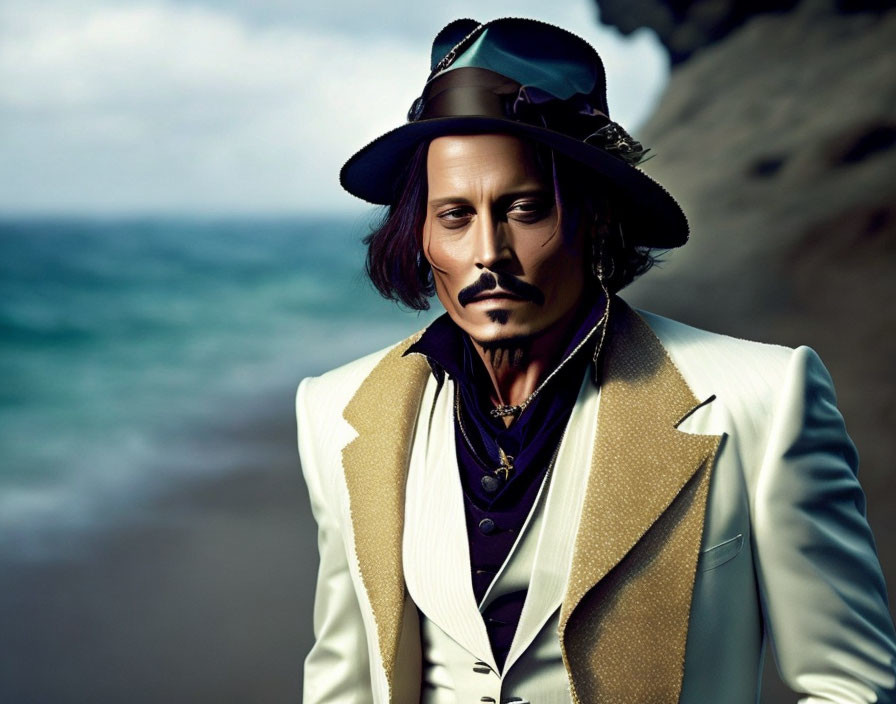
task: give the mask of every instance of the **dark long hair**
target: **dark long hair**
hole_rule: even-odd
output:
[[[392,202],[363,241],[367,245],[366,272],[374,286],[382,296],[416,310],[426,310],[435,291],[432,271],[422,252],[422,231],[426,216],[427,186],[427,159],[429,140],[418,145],[410,156],[400,177],[394,185]],[[633,246],[625,242],[624,233],[612,211],[613,189],[611,184],[583,165],[535,142],[536,160],[544,172],[551,173],[551,159],[555,159],[554,188],[559,207],[576,210],[578,214],[593,218],[590,268],[602,268],[605,283],[610,293],[616,293],[652,267],[660,258],[649,248]]]

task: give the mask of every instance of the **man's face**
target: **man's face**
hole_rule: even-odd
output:
[[[422,235],[423,253],[432,267],[437,295],[454,322],[478,342],[485,345],[538,336],[567,321],[580,300],[585,286],[585,238],[581,228],[562,227],[550,173],[540,173],[531,144],[504,133],[438,137],[429,146],[427,165],[428,188],[426,217]]]

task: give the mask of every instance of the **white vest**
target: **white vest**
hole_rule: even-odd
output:
[[[544,481],[517,540],[480,604],[476,605],[473,590],[461,484],[456,459],[453,413],[454,383],[448,378],[442,388],[424,395],[412,450],[407,481],[403,551],[405,577],[408,589],[420,612],[423,668],[421,701],[425,704],[447,704],[475,702],[530,702],[534,704],[568,704],[571,700],[567,672],[562,660],[558,635],[559,609],[566,586],[594,440],[599,392],[586,375],[572,413],[553,470]],[[481,612],[497,596],[528,587],[528,592],[503,674],[496,667]]]

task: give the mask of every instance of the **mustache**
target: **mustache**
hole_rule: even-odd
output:
[[[465,308],[475,297],[485,292],[499,287],[505,291],[524,300],[532,301],[538,305],[544,305],[544,295],[540,289],[511,275],[503,273],[494,274],[486,270],[477,281],[461,290],[457,296],[459,303]]]

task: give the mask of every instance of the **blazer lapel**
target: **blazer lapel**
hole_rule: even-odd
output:
[[[692,435],[676,430],[677,424],[700,405],[648,325],[618,297],[612,307],[592,464],[586,488],[568,583],[560,614],[560,642],[575,701],[677,702],[680,694],[689,613],[711,469],[721,436]]]
[[[408,591],[421,612],[473,656],[496,668],[485,624],[478,609],[474,594],[462,487],[456,459],[454,423],[454,381],[446,379],[442,388],[436,392],[434,383],[428,386],[423,398],[422,409],[411,454],[406,489],[405,518],[406,526],[403,545],[404,573]]]
[[[342,416],[358,431],[358,436],[341,450],[348,493],[356,554],[362,579],[376,623],[379,648],[389,687],[392,692],[405,597],[402,563],[402,541],[405,481],[411,442],[421,398],[430,370],[425,358],[419,355],[402,356],[404,352],[422,333],[418,333],[390,350],[362,383],[344,411]]]

